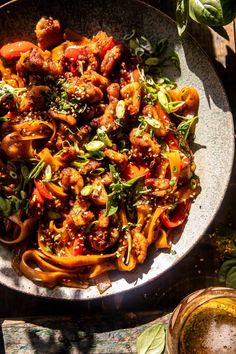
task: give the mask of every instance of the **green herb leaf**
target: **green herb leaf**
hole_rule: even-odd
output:
[[[127,188],[129,188],[133,186],[137,181],[143,177],[144,176],[139,176],[137,177],[136,177],[125,182],[123,182],[123,186]]]
[[[187,27],[189,16],[189,0],[177,0],[176,13],[176,19],[178,32],[180,36],[184,33]]]
[[[111,171],[113,181],[109,188],[111,192],[112,193],[108,194],[108,198],[106,208],[106,216],[110,216],[116,213],[118,209],[119,205],[119,203],[121,203],[126,199],[129,192],[129,188],[133,186],[139,179],[143,177],[144,176],[140,176],[132,179],[128,181],[122,181],[119,175],[114,166],[114,165],[109,164],[110,173]]]
[[[118,201],[114,192],[113,192],[109,194],[108,193],[108,197],[106,207],[106,216],[111,216],[115,214],[118,210]]]
[[[219,271],[219,281],[223,283],[227,283],[227,280],[228,274],[230,270],[235,268],[236,266],[236,258],[231,258],[227,260],[221,265],[221,267]],[[229,286],[228,284],[227,286]],[[231,274],[232,276],[232,273]],[[236,289],[236,286],[235,287]]]
[[[22,92],[24,92],[28,89],[24,88],[15,88],[11,86],[4,81],[2,81],[4,80],[0,81],[0,103],[4,102],[6,99],[11,98],[16,99],[19,93]]]
[[[4,117],[0,117],[0,123],[1,121],[4,122],[9,120],[9,118],[8,117],[2,116]]]
[[[165,347],[165,329],[163,324],[159,323],[152,326],[148,328],[138,337],[136,345],[137,350],[137,354],[162,354]]]
[[[236,6],[234,0],[189,0],[189,13],[191,18],[196,22],[210,26],[223,26],[234,20],[236,12]]]
[[[184,118],[184,120],[178,125],[177,130],[177,131],[181,133],[181,134],[185,140],[186,141],[190,132],[193,128],[197,122],[198,120],[198,116],[196,116],[192,118]]]

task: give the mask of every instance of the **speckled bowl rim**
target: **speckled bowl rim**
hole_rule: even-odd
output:
[[[175,246],[177,253],[176,255],[170,255],[163,253],[154,256],[152,251],[146,262],[131,273],[123,273],[118,275],[117,272],[110,273],[112,278],[116,278],[113,282],[113,286],[101,296],[94,285],[85,290],[57,287],[53,290],[37,286],[24,277],[18,277],[10,266],[11,260],[11,254],[4,246],[0,245],[0,282],[10,288],[32,295],[57,299],[70,300],[89,300],[107,297],[142,286],[161,276],[183,258],[193,247],[200,239],[207,229],[214,217],[217,213],[223,200],[229,182],[233,164],[234,154],[234,130],[232,117],[227,98],[222,85],[214,70],[213,66],[203,51],[196,42],[190,35],[186,35],[183,43],[177,38],[175,22],[166,15],[149,5],[137,0],[119,0],[113,1],[113,10],[116,6],[129,5],[129,8],[138,8],[143,9],[144,14],[143,21],[147,26],[147,17],[153,21],[153,33],[155,28],[154,16],[159,21],[168,26],[164,30],[175,37],[175,48],[182,60],[186,60],[182,64],[187,73],[185,77],[194,77],[195,81],[194,86],[202,93],[201,81],[208,88],[207,81],[211,80],[214,84],[212,90],[218,90],[221,96],[221,109],[214,100],[218,99],[214,93],[214,99],[211,100],[212,92],[206,91],[207,99],[204,95],[202,103],[204,109],[200,107],[200,117],[203,112],[208,112],[207,103],[211,104],[211,111],[210,118],[215,114],[218,118],[217,127],[221,127],[224,121],[223,130],[226,138],[220,140],[217,134],[218,141],[218,145],[222,150],[220,153],[214,150],[214,145],[212,141],[207,139],[201,139],[200,134],[207,129],[212,140],[212,128],[216,129],[212,127],[210,119],[206,121],[208,128],[201,126],[202,122],[200,121],[197,127],[196,134],[196,150],[195,159],[203,161],[198,163],[197,173],[201,179],[203,189],[201,194],[192,207],[189,218],[182,235],[180,239]],[[219,167],[213,176],[211,176],[212,183],[221,181],[221,184],[212,190],[209,183],[205,183],[204,162],[210,162],[201,152],[203,148],[198,149],[201,144],[202,140],[208,143],[204,146],[211,152],[218,154],[216,159],[219,164],[226,155],[228,160],[221,171],[221,177],[216,174],[220,172]],[[188,66],[188,60],[197,72],[197,66],[206,66],[205,77],[203,74],[203,79],[199,79],[198,75],[202,75],[201,71],[195,75]],[[28,2],[23,0],[13,0],[0,6],[0,11],[9,9],[14,4]],[[185,80],[181,77],[180,82],[182,86],[193,83],[192,80]],[[203,211],[205,203],[211,207],[208,212]],[[110,6],[109,0],[105,0],[102,5]],[[194,236],[192,240],[188,241],[189,234]],[[83,6],[87,6],[89,1],[84,1]],[[123,12],[122,22],[126,14],[127,13]],[[97,1],[98,6],[101,6],[101,1]],[[208,115],[204,115],[204,119],[209,118]],[[213,200],[213,192],[217,198]],[[207,203],[210,195],[211,203]],[[193,50],[195,58],[191,57]],[[203,225],[198,221],[203,219]],[[3,269],[7,269],[7,272],[3,273]],[[80,1],[76,1],[78,7]],[[159,37],[165,37],[164,33]],[[188,53],[185,58],[185,51]],[[210,193],[207,192],[210,187]],[[194,230],[197,226],[198,230]],[[37,1],[39,3],[44,1]]]

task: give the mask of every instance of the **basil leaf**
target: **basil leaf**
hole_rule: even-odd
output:
[[[227,276],[228,274],[231,269],[236,267],[236,258],[232,258],[227,260],[222,264],[220,269],[219,272],[219,281],[223,283],[225,282],[226,284]]]
[[[176,18],[178,33],[180,37],[185,31],[188,23],[189,15],[189,0],[177,0],[176,13]]]
[[[115,214],[118,210],[118,200],[116,198],[116,194],[117,193],[113,192],[108,195],[108,196],[106,208],[106,216],[111,216]]]
[[[186,117],[177,127],[177,131],[181,133],[182,136],[185,140],[186,141],[188,137],[190,130],[194,127],[198,120],[198,116],[194,116],[196,117],[186,119]]]
[[[139,179],[143,177],[144,176],[140,176],[136,177],[127,181],[123,183],[122,183],[124,187],[128,187],[128,188],[134,185]]]
[[[225,284],[227,288],[228,287],[236,289],[236,265],[230,269],[227,274],[226,280]]]
[[[199,23],[205,24],[209,26],[222,26],[227,24],[233,20],[235,16],[235,12],[236,6],[234,0],[189,0],[189,14],[191,18],[195,21]]]
[[[137,354],[162,354],[165,346],[165,329],[163,324],[159,323],[152,326],[148,328],[138,337],[136,345],[137,350]]]

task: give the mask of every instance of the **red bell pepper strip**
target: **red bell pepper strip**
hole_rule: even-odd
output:
[[[168,132],[164,138],[164,140],[169,147],[170,150],[180,150],[179,146],[178,141],[173,133],[169,132]]]
[[[10,43],[3,46],[0,50],[0,55],[7,60],[11,60],[11,59],[20,57],[21,54],[26,52],[30,50],[31,49],[36,47],[37,46],[32,43],[27,41],[17,41],[19,42]]]
[[[41,195],[36,187],[35,187],[32,194],[32,200],[33,200],[39,203],[39,204],[43,205],[45,200],[44,199]]]
[[[190,159],[185,155],[181,158],[181,170],[185,169],[190,163]]]
[[[15,118],[16,114],[17,113],[13,111],[9,111],[5,116],[8,118],[12,119]]]
[[[149,178],[150,176],[150,171],[148,167],[144,165],[137,165],[131,162],[127,165],[127,166],[124,171],[124,176],[127,180],[132,179],[138,177],[145,176],[145,178]]]
[[[159,117],[167,127],[170,125],[171,121],[168,114],[164,111],[159,103],[155,106],[156,110],[156,111]]]
[[[39,182],[35,180],[36,181],[34,181],[36,188],[40,194],[40,195],[46,199],[52,200],[53,198],[53,197],[48,190],[45,185],[41,182]]]
[[[71,72],[73,76],[78,76],[78,73],[77,66],[76,62],[72,62],[70,65],[70,72]]]
[[[101,59],[103,59],[105,55],[107,52],[108,51],[112,49],[115,45],[116,44],[114,38],[112,37],[111,36],[108,42],[107,42],[105,46],[101,49],[100,54]]]
[[[189,199],[184,202],[178,204],[175,209],[174,212],[173,216],[170,218],[170,217],[167,210],[163,211],[164,212],[160,215],[160,219],[163,225],[167,228],[174,228],[182,224],[188,216],[191,205],[191,203],[190,199]]]
[[[79,233],[76,238],[73,245],[73,254],[74,256],[83,255],[84,251],[84,237],[83,233]]]
[[[84,47],[74,45],[66,48],[65,52],[65,56],[69,61],[74,62],[78,59],[80,60],[84,60],[86,58],[87,54],[86,52],[86,48]]]
[[[72,46],[66,48],[65,53],[65,57],[72,63],[76,61],[77,59],[82,60],[86,59],[87,54],[86,49],[85,47],[81,47],[76,45],[72,45]]]

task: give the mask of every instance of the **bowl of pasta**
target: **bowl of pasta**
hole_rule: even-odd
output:
[[[75,300],[91,299],[119,293],[147,283],[171,268],[198,242],[215,215],[223,199],[231,172],[234,150],[232,118],[226,97],[218,78],[205,55],[188,35],[182,42],[178,37],[175,23],[155,9],[136,0],[107,1],[69,1],[62,3],[55,1],[38,0],[32,9],[30,0],[9,2],[0,8],[0,85],[0,282],[12,288],[35,295]]]

